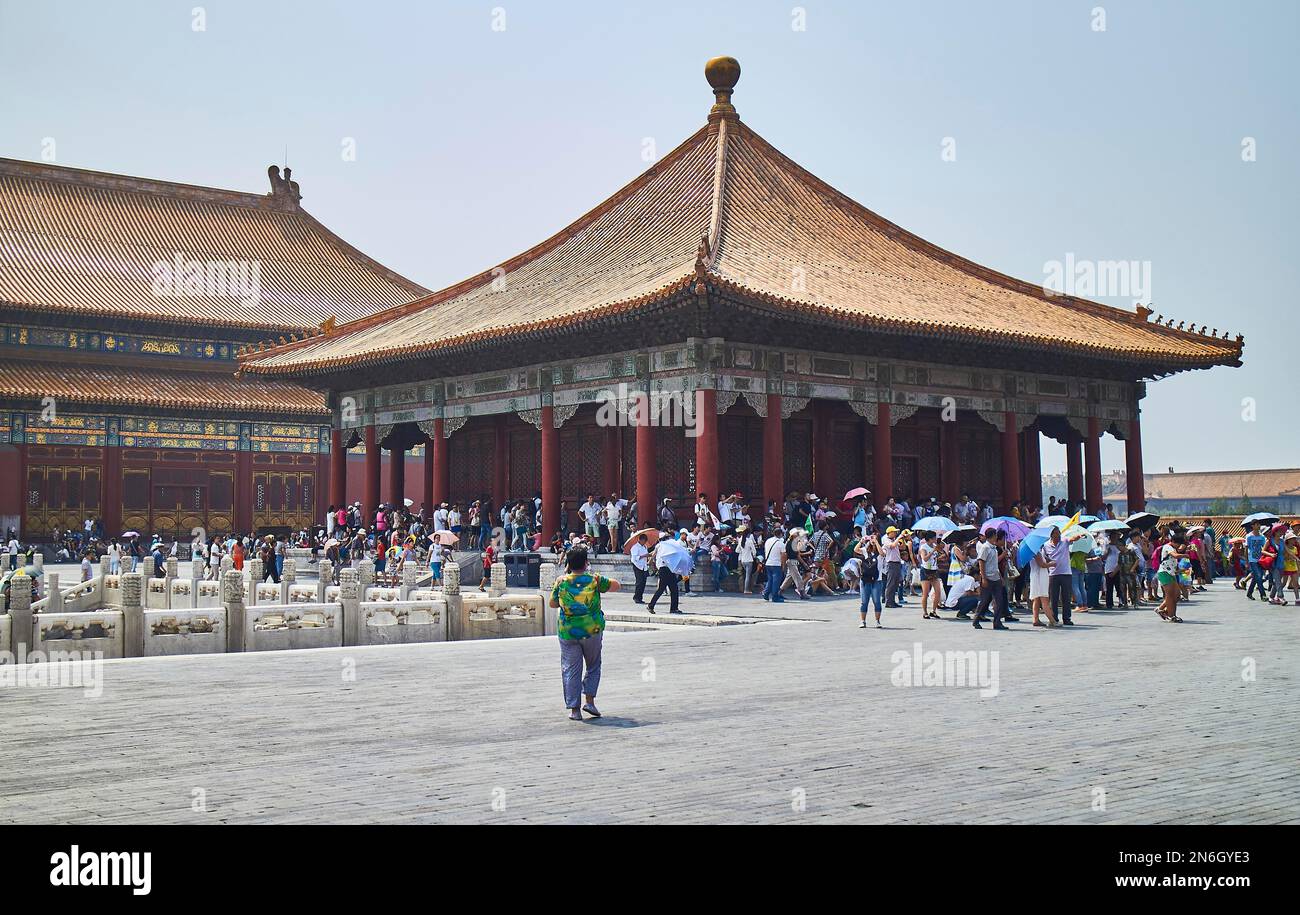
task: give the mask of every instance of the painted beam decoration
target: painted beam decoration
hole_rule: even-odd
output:
[[[763,415],[766,394],[779,394],[793,404],[813,398],[844,401],[861,416],[874,417],[876,403],[892,403],[894,423],[921,408],[951,409],[961,412],[996,414],[1012,410],[1025,425],[1039,415],[1080,422],[1096,416],[1122,439],[1122,424],[1136,416],[1144,385],[1123,382],[983,370],[851,357],[833,357],[807,351],[780,351],[712,338],[645,351],[608,354],[560,363],[347,392],[340,400],[347,408],[336,412],[335,425],[355,431],[367,426],[516,413],[529,420],[544,404],[559,408],[595,403],[635,391],[692,393],[702,387],[719,391],[719,404],[732,405],[741,397]]]
[[[0,411],[0,444],[62,445],[95,447],[114,446],[180,449],[207,451],[246,451],[272,453],[329,454],[330,427],[326,425],[243,422],[148,416],[59,412],[47,419],[37,412]]]
[[[49,350],[96,352],[223,362],[234,362],[237,358],[237,344],[204,339],[149,335],[109,334],[93,331],[11,325],[0,325],[0,343],[22,348]]]

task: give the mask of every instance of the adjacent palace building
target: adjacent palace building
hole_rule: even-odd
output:
[[[730,99],[741,70],[732,58],[715,58],[705,68],[716,99],[704,126],[644,174],[559,233],[509,261],[432,294],[352,250],[301,210],[296,183],[272,170],[272,194],[262,197],[0,160],[0,340],[0,515],[17,515],[27,537],[101,513],[108,531],[297,527],[331,504],[408,497],[415,503],[542,497],[545,533],[554,529],[562,500],[572,512],[588,493],[635,493],[644,520],[665,497],[684,509],[697,493],[742,492],[756,510],[795,489],[833,496],[864,483],[879,504],[891,496],[1041,501],[1039,436],[1067,444],[1071,495],[1101,502],[1100,436],[1125,440],[1131,508],[1143,504],[1139,406],[1147,380],[1190,369],[1240,364],[1243,341],[1059,294],[972,263],[918,238],[845,197],[778,152],[740,121]],[[255,305],[232,304],[252,283],[240,264],[260,264]],[[348,450],[365,452],[352,486],[345,469]],[[194,295],[197,272],[222,295]],[[427,448],[416,472],[406,474],[406,454]]]
[[[215,532],[301,528],[322,517],[330,438],[328,406],[321,391],[293,381],[235,377],[237,350],[250,342],[299,334],[330,320],[351,321],[406,302],[428,291],[388,270],[344,243],[301,208],[297,184],[271,167],[272,193],[257,195],[0,159],[0,534],[16,528],[24,540],[46,540],[56,529],[81,528],[86,518],[101,519],[109,537],[128,529],[187,538],[196,526]]]

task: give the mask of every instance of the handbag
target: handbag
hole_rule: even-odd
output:
[[[1275,553],[1266,553],[1261,554],[1258,564],[1262,569],[1269,570],[1273,567],[1276,557]]]

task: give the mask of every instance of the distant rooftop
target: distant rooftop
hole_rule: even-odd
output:
[[[192,325],[256,328],[284,332],[316,327],[327,320],[352,321],[427,294],[427,289],[393,272],[344,242],[301,208],[301,192],[287,169],[270,168],[271,193],[255,194],[0,158],[0,309],[26,308],[91,315],[150,319]],[[178,256],[185,264],[256,263],[258,276],[256,304],[250,305],[228,294],[158,294],[155,282],[159,264],[176,265]]]

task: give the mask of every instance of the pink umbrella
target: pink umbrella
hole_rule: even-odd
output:
[[[457,534],[451,531],[445,530],[434,532],[431,539],[438,544],[450,546],[457,544],[459,539]]]
[[[853,499],[870,494],[870,491],[864,487],[856,487],[846,492],[841,500],[846,502]]]

